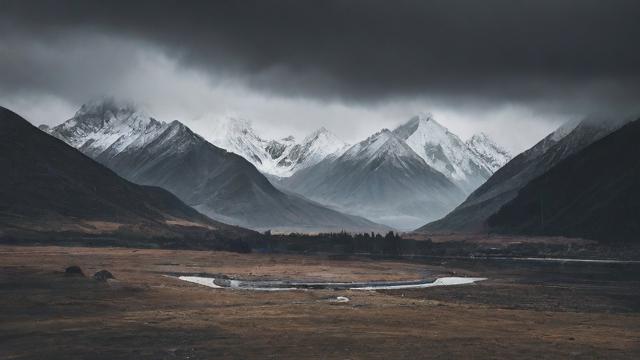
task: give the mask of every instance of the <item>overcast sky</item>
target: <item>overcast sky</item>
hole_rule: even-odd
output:
[[[444,125],[464,138],[483,130],[514,153],[527,148],[564,121],[593,114],[615,117],[640,114],[640,25],[640,2],[634,0],[470,1],[267,1],[22,1],[0,0],[0,104],[24,115],[34,123],[58,124],[71,116],[82,103],[108,95],[136,102],[161,120],[179,119],[202,133],[211,121],[229,114],[251,120],[258,131],[270,137],[301,136],[323,125],[345,140],[353,143],[384,127],[393,128],[421,110],[431,112]]]

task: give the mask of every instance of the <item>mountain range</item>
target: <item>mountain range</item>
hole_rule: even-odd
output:
[[[490,231],[487,220],[503,206],[518,196],[519,191],[536,178],[544,174],[570,155],[574,154],[620,127],[624,121],[615,121],[592,118],[588,118],[581,121],[574,121],[566,123],[532,147],[514,158],[494,174],[476,190],[468,196],[466,200],[443,218],[419,228],[417,232],[436,233],[465,232],[469,233]]]
[[[250,122],[246,120],[230,117],[224,117],[213,123],[214,127],[208,133],[208,139],[215,145],[240,155],[249,161],[264,174],[279,177],[288,177],[297,171],[316,164],[328,156],[338,155],[345,151],[348,145],[323,127],[316,130],[299,142],[292,136],[276,140],[272,139],[268,140],[257,135]]]
[[[35,239],[39,240],[108,239],[115,241],[139,241],[149,243],[171,243],[188,242],[190,247],[200,242],[210,247],[226,248],[223,243],[230,240],[256,236],[253,231],[224,224],[210,219],[185,204],[169,192],[157,187],[137,185],[123,179],[116,174],[65,143],[37,129],[24,119],[7,109],[0,107],[0,167],[6,170],[0,180],[0,239],[11,240]]]
[[[269,229],[287,231],[383,231],[387,228],[357,216],[343,214],[297,195],[278,190],[250,163],[242,157],[213,145],[178,121],[168,123],[156,120],[134,106],[107,99],[83,105],[72,118],[59,125],[48,130],[50,134],[61,139],[134,183],[158,186],[169,190],[189,205],[208,216],[219,221],[260,230]]]
[[[465,142],[436,121],[430,113],[423,113],[412,118],[406,123],[393,130],[394,134],[405,141],[428,165],[443,174],[468,194],[482,184],[499,168],[510,160],[510,155],[504,150],[499,147],[485,134],[473,136],[469,141]]]
[[[639,233],[638,220],[640,165],[636,140],[640,137],[640,120],[590,118],[565,124],[514,159],[483,133],[463,141],[428,114],[420,114],[393,130],[384,129],[350,147],[322,127],[299,142],[292,137],[268,141],[255,134],[248,122],[231,118],[219,125],[216,142],[242,153],[243,157],[214,145],[178,121],[161,122],[133,106],[107,99],[83,105],[72,118],[53,128],[41,127],[41,132],[7,109],[1,108],[0,136],[3,168],[12,169],[0,185],[0,238],[35,237],[131,237],[137,239],[173,239],[218,244],[245,237],[256,237],[256,232],[226,223],[260,229],[291,231],[385,231],[392,227],[408,230],[426,222],[417,232],[434,233],[496,233],[582,237],[608,242],[627,242]]]
[[[477,134],[465,142],[436,121],[431,114],[425,113],[416,116],[393,131],[384,130],[355,145],[349,146],[323,127],[315,131],[299,143],[291,136],[278,140],[267,140],[257,135],[249,121],[228,117],[217,122],[210,137],[215,144],[239,154],[252,163],[261,171],[281,190],[300,194],[322,204],[346,213],[359,215],[380,223],[400,229],[409,230],[442,216],[459,204],[464,197],[489,178],[494,171],[510,160],[510,154],[495,144],[486,134]]]
[[[434,219],[445,214],[463,200],[465,195],[462,190],[444,175],[430,166],[403,140],[391,131],[385,129],[350,148],[340,156],[327,158],[315,165],[299,171],[290,177],[280,181],[282,186],[319,202],[333,206],[343,211],[360,215],[381,223],[402,229],[413,229],[427,219]]]
[[[475,134],[466,142],[437,122],[430,113],[420,113],[392,132],[403,141],[431,167],[444,175],[459,186],[465,193],[469,193],[479,186],[497,170],[511,159],[510,154],[499,146],[484,133]],[[257,169],[267,175],[284,178],[294,175],[297,171],[311,167],[328,157],[335,159],[347,151],[351,146],[323,127],[316,130],[299,142],[291,135],[280,139],[265,139],[256,133],[248,120],[231,117],[225,117],[213,122],[213,129],[208,132],[208,139],[215,145],[240,155],[255,165]]]
[[[169,123],[157,120],[135,106],[109,99],[84,104],[72,118],[57,126],[43,130],[73,146],[132,182],[163,187],[208,216],[219,221],[260,230],[270,229],[285,231],[359,231],[384,230],[393,227],[407,230],[442,216],[461,202],[468,193],[488,178],[496,168],[508,161],[509,155],[485,135],[478,135],[465,142],[435,121],[430,114],[418,115],[393,131],[385,130],[358,144],[350,146],[322,127],[298,142],[291,136],[276,140],[265,139],[257,135],[248,121],[230,117],[219,120],[208,134],[209,142],[177,120]],[[370,146],[388,141],[382,152],[363,150],[364,144],[376,136],[383,137]],[[344,182],[348,176],[352,188],[360,190],[344,195]],[[373,160],[368,155],[385,165],[374,169],[369,167]],[[365,217],[384,224],[376,224]],[[362,171],[351,172],[355,167]]]

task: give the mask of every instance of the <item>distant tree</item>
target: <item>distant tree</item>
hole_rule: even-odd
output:
[[[393,255],[391,256],[399,255],[400,251],[400,240],[401,240],[400,236],[396,234],[392,231],[390,231],[384,236],[383,253],[386,255]]]

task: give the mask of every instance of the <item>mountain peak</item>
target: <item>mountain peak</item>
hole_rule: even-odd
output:
[[[413,118],[415,118],[420,121],[435,121],[435,120],[432,113],[430,112],[425,111],[421,111]]]
[[[364,158],[370,161],[374,159],[387,156],[402,157],[419,157],[403,140],[388,129],[384,128],[366,139],[348,149],[343,156],[346,158],[356,158],[360,159]]]
[[[393,132],[399,137],[429,165],[446,176],[455,183],[462,187],[467,192],[471,192],[488,178],[492,173],[490,165],[484,163],[459,137],[437,122],[430,113],[421,113],[411,118],[407,123],[396,128]]]
[[[82,148],[87,153],[94,155],[100,154],[111,148],[109,153],[118,153],[138,139],[143,142],[152,134],[162,129],[167,124],[158,121],[148,115],[129,102],[118,101],[111,98],[105,98],[83,104],[73,117],[65,122],[48,130],[52,135],[77,148]]]
[[[491,137],[483,132],[474,134],[466,143],[470,150],[478,157],[494,172],[511,160],[512,157],[510,153],[495,143]]]
[[[427,112],[421,112],[412,117],[405,123],[393,130],[394,133],[401,138],[406,140],[416,132],[425,133],[448,133],[448,129],[437,122],[431,113]]]

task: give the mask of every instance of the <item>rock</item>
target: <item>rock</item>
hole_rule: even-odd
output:
[[[109,271],[105,270],[101,270],[101,271],[96,272],[93,276],[94,279],[105,282],[109,279],[115,279],[115,278]]]
[[[350,301],[351,300],[347,297],[342,296],[338,296],[338,297],[330,299],[329,300],[330,302],[337,303],[346,303]]]
[[[227,279],[215,278],[213,281],[214,284],[218,286],[225,287],[231,287],[231,281]]]
[[[65,269],[65,275],[68,276],[84,276],[84,274],[81,268],[78,266],[72,265],[74,266],[70,266]]]

